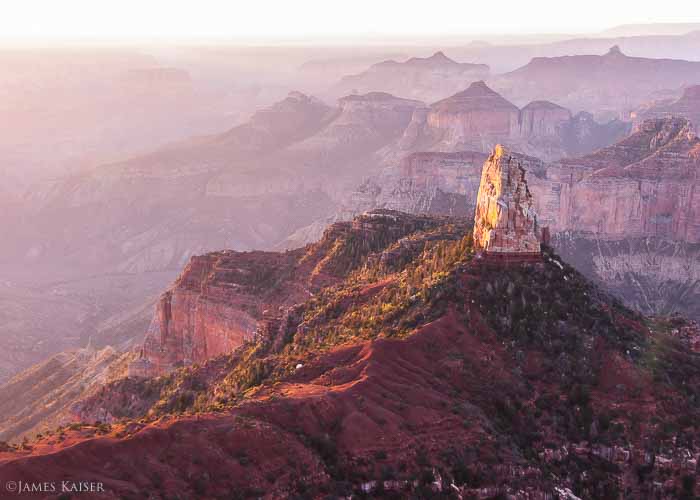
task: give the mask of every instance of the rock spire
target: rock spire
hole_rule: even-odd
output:
[[[537,216],[533,208],[533,200],[525,178],[526,172],[518,155],[509,153],[502,145],[497,145],[483,167],[477,201],[474,230],[474,240],[475,248],[488,254],[539,255],[540,249],[538,234]]]

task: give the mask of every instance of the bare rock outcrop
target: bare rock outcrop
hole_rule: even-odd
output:
[[[477,200],[474,229],[474,247],[489,254],[528,254],[539,255],[540,245],[537,234],[538,228],[536,215],[533,209],[533,198],[528,188],[525,169],[518,155],[511,154],[499,144],[484,165]]]
[[[548,101],[533,101],[520,110],[519,127],[519,134],[523,137],[555,137],[558,135],[560,126],[570,120],[572,116],[570,111],[563,107]]]

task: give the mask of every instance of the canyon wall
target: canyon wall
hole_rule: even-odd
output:
[[[695,243],[700,242],[700,192],[697,187],[700,164],[700,139],[693,133],[691,123],[684,119],[671,118],[649,120],[643,123],[637,132],[621,142],[590,155],[539,167],[530,187],[536,195],[536,207],[542,223],[550,226],[555,231],[567,230],[593,234],[600,238],[617,239],[649,236]]]

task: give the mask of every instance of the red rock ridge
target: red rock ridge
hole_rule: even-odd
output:
[[[168,373],[178,367],[202,363],[221,354],[228,353],[258,336],[278,333],[270,330],[280,326],[280,321],[294,305],[306,300],[322,287],[333,285],[358,262],[349,262],[343,246],[347,240],[361,239],[369,242],[364,251],[369,251],[373,241],[394,240],[432,223],[433,219],[396,213],[390,210],[374,210],[357,217],[351,222],[340,222],[328,227],[320,241],[303,248],[282,253],[256,251],[252,252],[221,251],[193,257],[173,286],[160,297],[138,359],[129,366],[129,375],[133,377],[154,376]]]

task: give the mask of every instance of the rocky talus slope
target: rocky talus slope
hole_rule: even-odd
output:
[[[695,494],[700,432],[700,356],[687,347],[693,327],[682,320],[651,320],[628,310],[546,249],[538,263],[496,264],[475,257],[470,225],[464,220],[413,216],[389,211],[372,214],[360,225],[339,224],[328,231],[343,237],[326,239],[307,249],[319,277],[334,277],[299,304],[285,325],[246,343],[232,353],[178,369],[163,377],[115,380],[84,402],[80,411],[84,422],[61,428],[23,446],[0,449],[0,481],[42,481],[78,477],[103,483],[105,492],[86,494],[86,498],[139,498],[145,491],[155,497],[219,498],[237,490],[241,495],[268,498],[347,496],[370,493],[382,497],[488,497],[510,495],[544,499],[559,496],[586,498],[691,498]],[[282,255],[265,263],[282,288],[287,282],[285,266],[274,267],[290,257]],[[239,275],[222,273],[218,279],[236,288],[241,284]],[[238,259],[245,265],[246,254],[231,254],[231,265]]]

